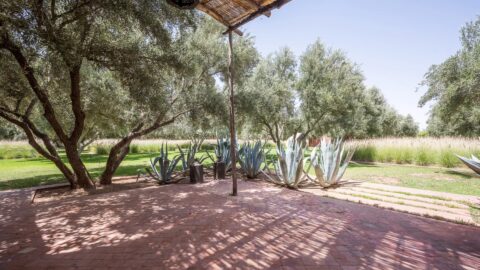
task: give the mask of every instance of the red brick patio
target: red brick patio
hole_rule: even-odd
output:
[[[175,185],[138,189],[48,202],[32,205],[28,203],[29,191],[0,193],[0,269],[228,269],[232,268],[239,269],[480,269],[480,228],[444,222],[313,195],[275,187],[265,183],[241,182],[239,186],[240,196],[235,198],[227,196],[230,186],[228,180],[198,185]]]

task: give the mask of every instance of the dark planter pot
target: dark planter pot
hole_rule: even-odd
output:
[[[218,161],[214,163],[214,179],[225,179],[226,177],[226,167],[225,163],[221,161]]]
[[[197,162],[194,163],[194,164],[190,166],[190,183],[202,183],[204,182],[204,178],[203,176],[204,174],[203,165]]]

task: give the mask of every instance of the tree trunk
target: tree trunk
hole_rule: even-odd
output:
[[[235,125],[235,117],[234,94],[234,86],[233,79],[234,75],[233,58],[233,41],[232,34],[231,30],[228,34],[228,55],[229,59],[228,64],[229,77],[228,80],[230,99],[230,116],[229,120],[230,128],[230,153],[231,157],[232,185],[232,196],[237,196],[237,189],[236,166],[236,141],[235,134],[236,136]]]
[[[56,166],[62,173],[70,184],[70,188],[73,189],[75,189],[79,187],[79,185],[76,177],[68,167],[58,158],[59,159],[52,160]]]
[[[77,144],[65,144],[65,149],[67,157],[75,175],[78,186],[85,189],[91,189],[96,187],[90,176],[81,158],[77,148]]]
[[[115,145],[111,150],[106,164],[105,169],[100,178],[100,184],[104,185],[108,185],[112,183],[112,179],[116,170],[117,170],[119,166],[129,152],[130,144],[132,140],[127,139],[123,139]]]

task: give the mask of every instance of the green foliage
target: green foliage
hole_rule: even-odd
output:
[[[217,141],[214,147],[215,159],[211,157],[209,153],[207,151],[207,154],[212,161],[214,162],[219,161],[225,163],[225,167],[228,171],[231,167],[231,158],[230,139],[227,137],[223,138],[222,136],[221,138],[217,138]]]
[[[265,144],[260,141],[256,141],[255,143],[247,142],[243,144],[240,148],[238,152],[239,162],[243,171],[247,177],[252,179],[257,177],[259,173],[260,173],[262,169],[262,165],[264,166],[267,164],[264,164],[266,156],[264,149]]]
[[[284,135],[288,130],[291,122],[295,115],[295,95],[294,86],[296,79],[296,75],[295,71],[296,63],[295,57],[292,51],[287,48],[283,48],[277,52],[261,60],[254,70],[252,75],[247,82],[244,87],[240,88],[237,99],[239,115],[245,115],[243,121],[249,122],[250,130],[258,134],[266,132],[274,142],[279,143],[284,139]]]
[[[11,159],[30,158],[34,158],[39,156],[39,154],[30,146],[25,144],[15,143],[4,143],[0,142],[0,159]]]
[[[199,160],[196,156],[198,152],[199,153],[204,140],[205,139],[194,139],[188,144],[188,148],[183,150],[182,149],[178,144],[177,147],[180,153],[179,156],[180,161],[181,159],[183,172],[188,172],[190,168],[194,163],[196,161],[200,162],[200,163],[204,161],[207,157],[201,157]]]
[[[108,155],[112,146],[111,145],[101,144],[96,144],[98,145],[94,146],[94,153],[98,155]]]
[[[166,184],[170,183],[173,179],[173,174],[175,170],[177,163],[181,160],[181,156],[179,155],[176,156],[170,161],[168,157],[168,147],[166,143],[165,146],[161,145],[160,155],[150,160],[150,165],[151,171],[147,170],[152,177],[160,184]]]
[[[414,163],[415,150],[407,148],[401,148],[403,149],[399,149],[394,153],[398,153],[397,154],[395,157],[395,162],[399,164],[410,164]]]
[[[138,145],[134,144],[131,144],[130,146],[129,153],[136,154],[140,153],[140,149]]]
[[[415,159],[416,164],[423,166],[425,166],[430,165],[435,163],[435,156],[431,154],[431,152],[426,148],[422,147],[418,149],[417,148],[416,161]]]
[[[375,146],[371,145],[367,145],[365,146],[361,146],[356,149],[352,158],[353,160],[358,161],[369,162],[373,162],[377,161],[377,149]]]
[[[343,136],[360,138],[386,136],[415,136],[418,131],[418,127],[411,116],[404,117],[396,112],[386,101],[380,90],[375,87],[366,89],[363,75],[358,65],[349,60],[344,53],[338,50],[327,49],[321,42],[318,41],[308,47],[305,53],[300,58],[300,72],[297,87],[303,124],[303,130],[313,130],[313,134],[320,136],[326,134],[334,136]]]
[[[452,137],[444,138],[418,137],[420,138],[394,138],[374,139],[363,141],[357,141],[353,143],[358,145],[352,160],[356,161],[371,162],[378,162],[404,164],[414,164],[423,166],[428,165],[435,165],[450,168],[459,166],[462,163],[456,158],[455,153],[459,153],[463,154],[480,152],[480,145],[477,140],[473,139],[455,138]]]
[[[440,165],[447,168],[451,168],[455,167],[459,165],[459,161],[453,153],[451,149],[444,149],[440,151],[440,157],[439,155],[440,160],[439,161]]]
[[[274,183],[291,188],[297,189],[305,182],[304,171],[303,173],[304,159],[304,155],[306,143],[304,139],[301,134],[296,134],[288,138],[286,148],[281,144],[277,146],[277,163],[274,162],[275,173],[273,181]]]
[[[480,59],[480,17],[477,17],[476,21],[468,23],[461,29],[461,36],[462,48],[454,55],[450,57],[440,64],[431,66],[426,74],[422,84],[427,87],[427,90],[420,100],[418,105],[423,106],[430,102],[434,102],[428,123],[428,131],[430,135],[435,136],[461,136],[475,137],[480,136],[480,92],[477,87],[480,83]]]
[[[80,5],[75,1],[56,1],[46,0],[34,5],[29,1],[0,1],[0,69],[9,71],[0,73],[0,116],[15,124],[10,118],[25,119],[19,115],[28,114],[35,127],[54,141],[65,146],[81,146],[81,141],[102,138],[124,138],[128,136],[143,137],[167,125],[180,121],[185,126],[207,129],[217,125],[224,126],[228,109],[226,105],[224,93],[217,84],[218,79],[226,81],[227,73],[227,48],[221,25],[197,12],[176,10],[162,0],[142,1],[84,1]],[[253,38],[247,35],[243,37],[235,37],[235,79],[237,86],[248,75],[257,61],[258,55],[253,45]],[[26,78],[26,73],[13,54],[19,51],[24,55],[33,71],[34,77],[28,80],[38,82],[38,87],[31,87]],[[85,168],[75,161],[76,172],[86,175]],[[69,143],[66,139],[74,130],[78,131]],[[133,144],[131,152],[143,152]],[[112,160],[124,156],[112,153]],[[112,169],[119,159],[107,165]],[[106,170],[105,178],[112,174]],[[50,156],[41,151],[46,158]],[[37,132],[36,139],[41,141]],[[49,113],[47,118],[43,112]]]
[[[342,139],[338,139],[330,141],[323,137],[320,144],[313,149],[309,158],[311,166],[314,168],[315,176],[316,176],[313,180],[314,183],[324,188],[334,186],[339,184],[354,153],[354,151],[348,151],[345,155],[344,150],[344,143]]]
[[[298,92],[300,97],[301,103],[302,114],[308,129],[312,128],[315,134],[321,135],[322,134],[332,133],[339,136],[343,135],[350,136],[361,135],[358,133],[364,133],[366,126],[366,122],[364,118],[365,112],[364,104],[366,99],[365,87],[363,83],[364,78],[357,65],[353,63],[346,57],[344,53],[338,50],[328,50],[319,40],[308,47],[305,53],[301,56],[300,75],[298,85]]]
[[[418,124],[414,122],[414,120],[412,116],[408,114],[406,117],[400,116],[400,121],[397,134],[395,134],[396,136],[405,137],[415,137],[418,135],[419,129]]]
[[[17,140],[24,139],[24,134],[17,128],[12,124],[7,121],[6,121],[0,117],[0,140]]]

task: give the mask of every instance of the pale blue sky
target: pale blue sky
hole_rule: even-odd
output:
[[[390,104],[403,114],[410,113],[421,126],[425,128],[429,107],[418,108],[417,104],[423,90],[416,91],[425,73],[431,65],[440,63],[460,48],[459,30],[467,22],[473,20],[480,14],[480,0],[293,0],[279,10],[274,10],[270,18],[261,17],[243,27],[242,30],[255,36],[257,47],[262,54],[266,55],[284,46],[290,47],[297,56],[301,55],[308,45],[319,39],[329,47],[343,50],[351,60],[360,65],[364,73],[367,86],[376,86],[380,88]]]

